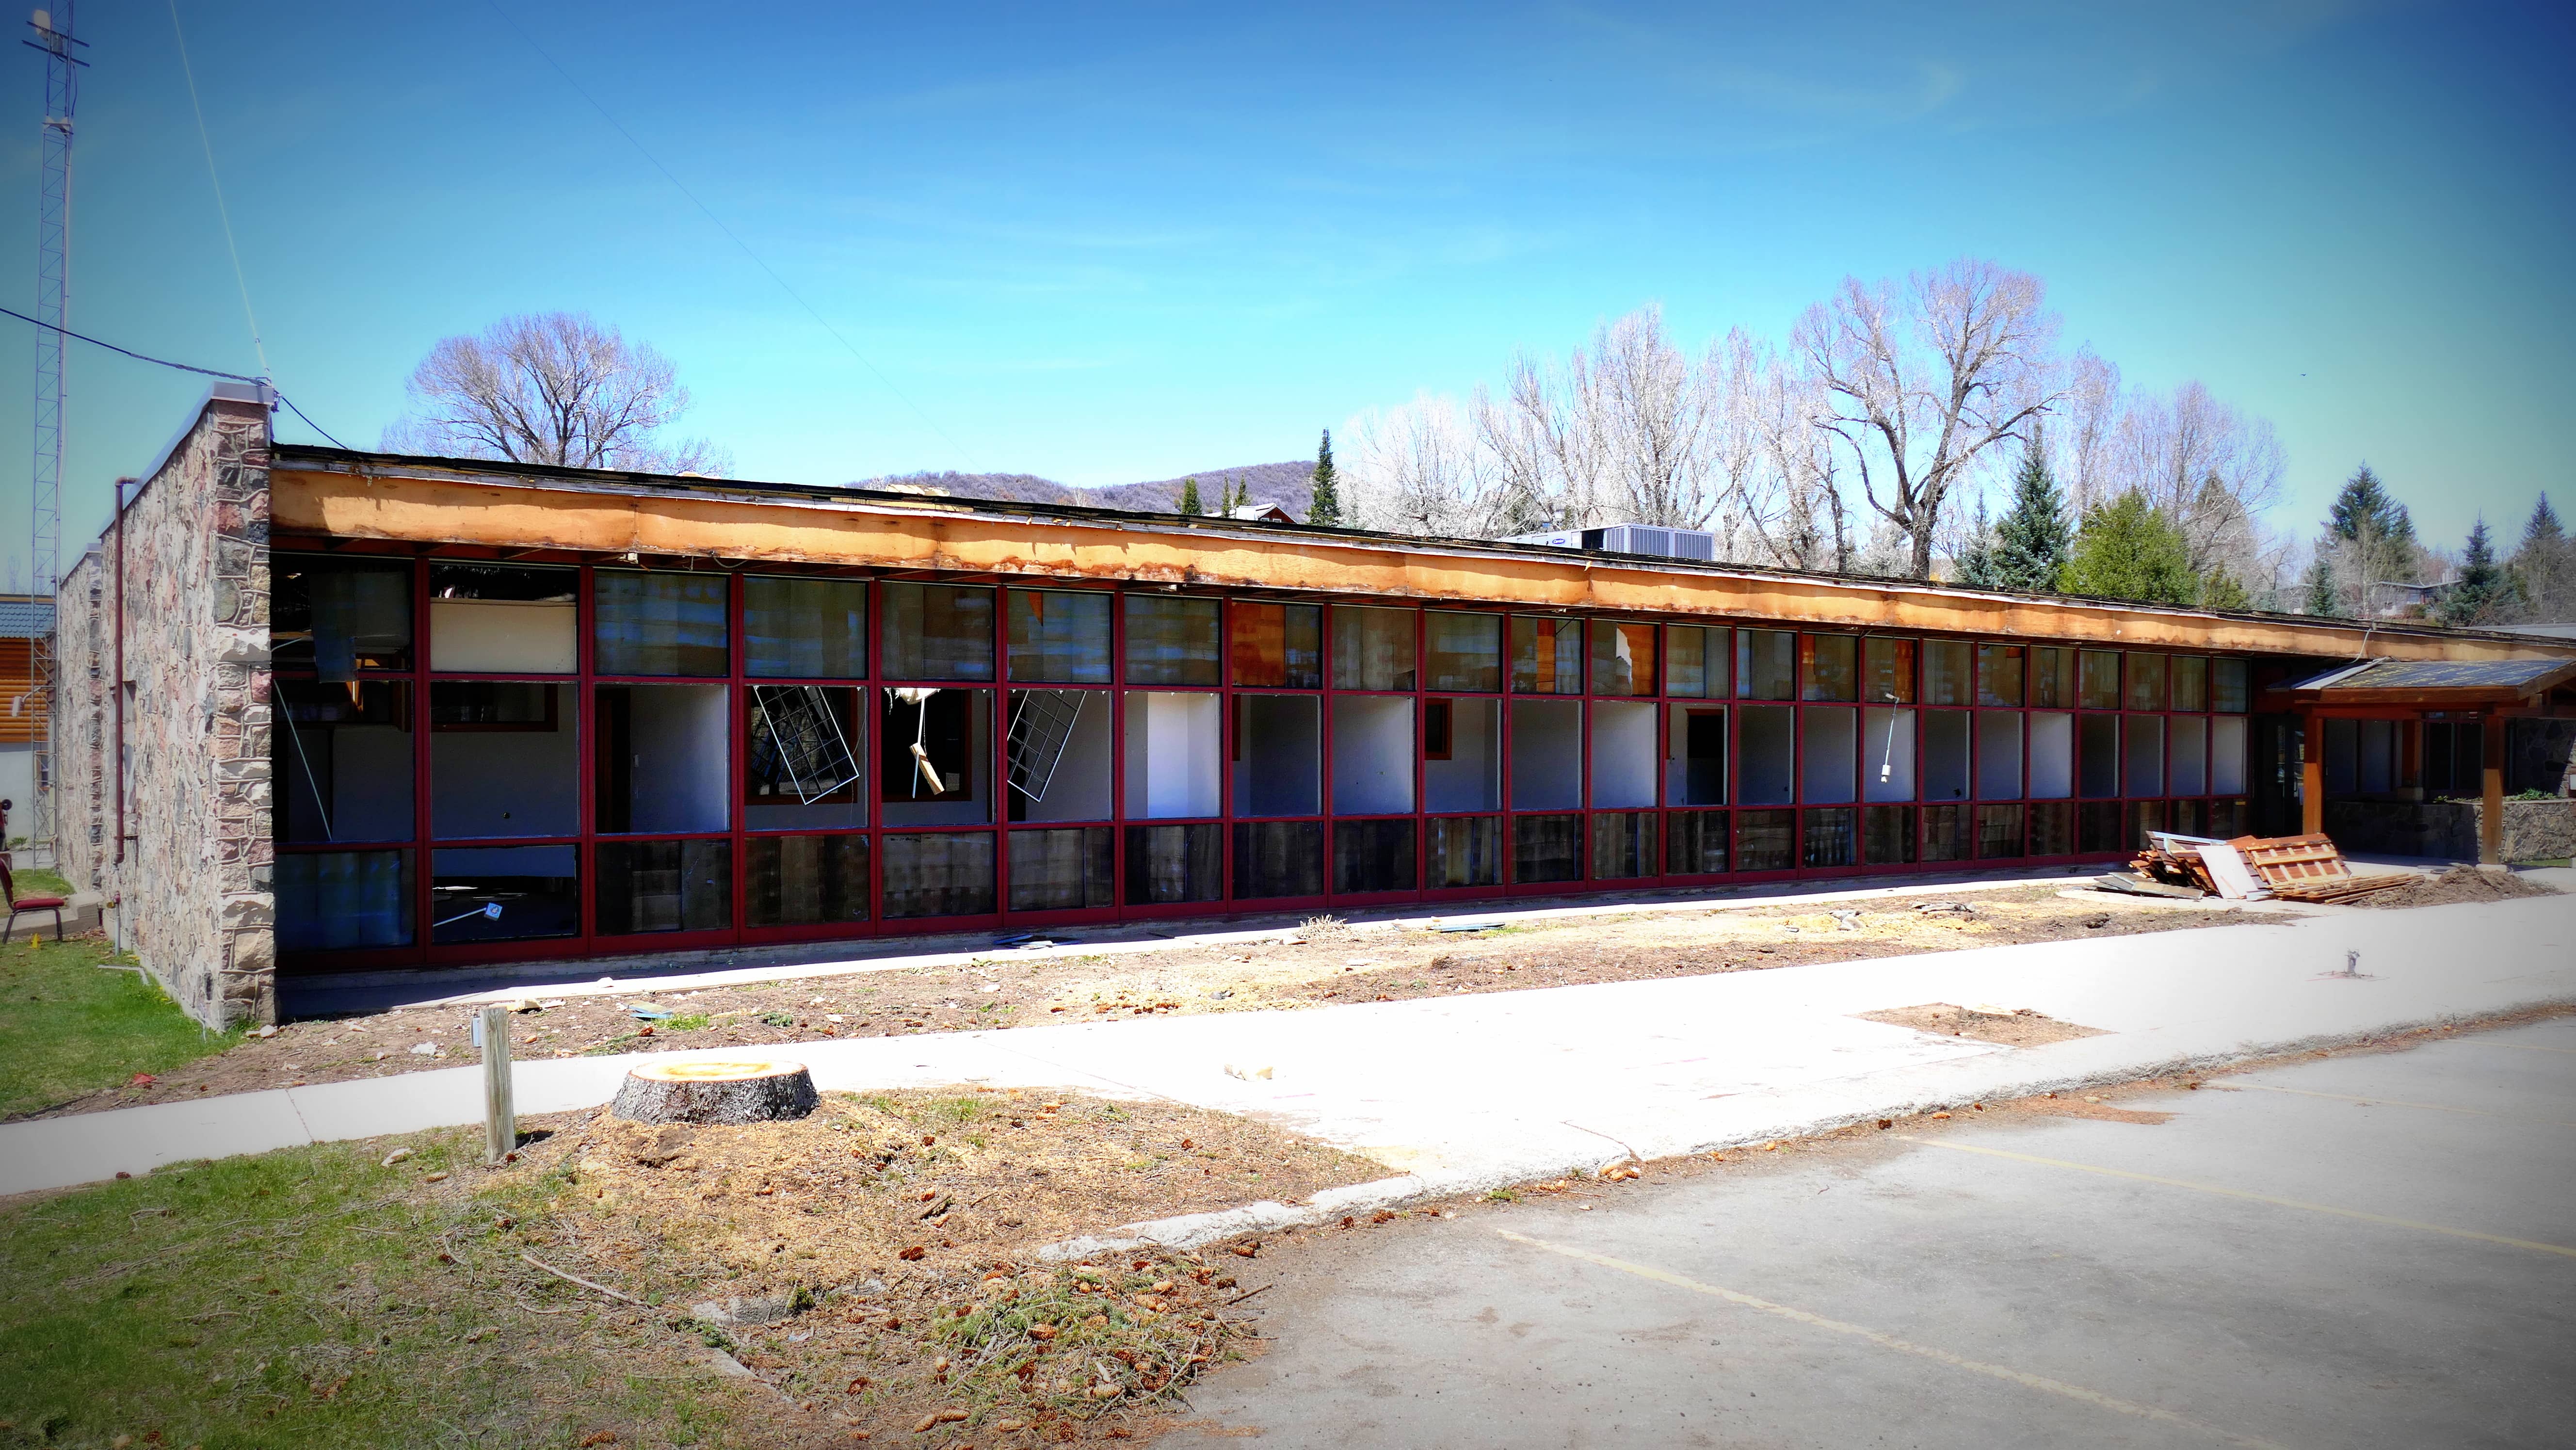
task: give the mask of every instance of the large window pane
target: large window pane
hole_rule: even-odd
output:
[[[1861,695],[1864,704],[1913,704],[1916,699],[1916,640],[1901,638],[1871,637],[1863,641]]]
[[[1787,631],[1736,630],[1738,646],[1737,679],[1739,694],[1746,699],[1786,701],[1796,699],[1796,637]]]
[[[2155,716],[2129,716],[2124,723],[2123,758],[2123,794],[2132,798],[2161,795],[2164,790],[2163,761],[2163,718]]]
[[[2120,654],[2107,651],[2082,651],[2080,655],[2079,703],[2085,710],[2117,710],[2121,705]]]
[[[2034,707],[2052,709],[2070,708],[2075,701],[2072,676],[2073,652],[2062,648],[2035,647],[2030,654],[2029,704]]]
[[[1410,813],[1414,808],[1415,720],[1413,699],[1387,696],[1336,696],[1332,698],[1332,810],[1339,815]]]
[[[2194,717],[2176,717],[2168,722],[2169,790],[2174,796],[2200,796],[2208,793],[2207,721]]]
[[[1656,693],[1656,627],[1632,622],[1596,621],[1590,626],[1593,649],[1591,692],[1602,695],[1652,695]]]
[[[1659,875],[1658,816],[1652,811],[1611,811],[1592,814],[1592,875],[1594,879],[1632,879]]]
[[[1315,695],[1235,695],[1232,740],[1234,814],[1253,816],[1302,816],[1322,813],[1322,764],[1321,699]],[[1179,777],[1165,782],[1146,810],[1138,810],[1136,696],[1130,696],[1129,816],[1217,815],[1215,783],[1211,777],[1204,789],[1205,810],[1184,810],[1173,796],[1183,783]],[[1149,700],[1174,701],[1192,697],[1159,696]],[[1214,713],[1209,710],[1206,724],[1213,731]],[[1201,795],[1193,788],[1190,799],[1195,803]],[[1171,723],[1165,733],[1181,728]]]
[[[2196,656],[2172,657],[2169,663],[2169,674],[2172,710],[2199,712],[2208,710],[2208,659]]]
[[[2029,809],[2029,854],[2036,857],[2053,857],[2073,854],[2075,850],[2075,824],[2077,807],[2069,801],[2033,804]]]
[[[881,689],[877,725],[878,792],[884,825],[901,826],[983,823],[992,819],[991,690],[900,687]]]
[[[1337,821],[1333,828],[1333,892],[1355,894],[1415,890],[1415,821],[1407,820]]]
[[[1319,896],[1325,893],[1325,830],[1323,821],[1242,822],[1234,826],[1235,897],[1239,899],[1270,899]]]
[[[1967,805],[1951,804],[1926,806],[1921,811],[1922,835],[1919,859],[1926,864],[1970,860],[1973,854],[1973,808]]]
[[[402,841],[414,836],[414,733],[409,682],[392,681],[357,684],[276,680],[272,687],[270,747],[272,830],[277,841],[301,843]]]
[[[2029,716],[2030,754],[2028,794],[2032,799],[2057,800],[2072,798],[2074,791],[2075,746],[2074,715],[2064,712],[2035,712]]]
[[[1988,644],[1977,647],[1977,704],[1990,707],[2020,707],[2024,702],[2024,651],[2022,646]]]
[[[1795,811],[1786,809],[1740,810],[1733,813],[1735,828],[1734,869],[1740,872],[1788,871],[1796,865],[1797,816]]]
[[[1582,705],[1572,700],[1520,700],[1512,702],[1510,759],[1511,807],[1516,810],[1579,809],[1582,803]]]
[[[580,831],[579,807],[582,767],[577,728],[577,687],[571,683],[438,680],[430,685],[430,773],[432,834],[442,840],[573,835]]]
[[[1450,691],[1496,692],[1502,688],[1504,616],[1430,611],[1425,614],[1428,689]]]
[[[2211,721],[2212,740],[2210,755],[2211,791],[2218,795],[2234,795],[2246,791],[2247,765],[2247,722],[2242,719],[2219,718]]]
[[[1644,808],[1657,805],[1657,706],[1644,701],[1606,701],[1595,704],[1591,736],[1591,805],[1595,810]]]
[[[1859,640],[1852,635],[1800,635],[1802,698],[1809,701],[1849,702],[1859,698]]]
[[[1426,700],[1423,739],[1426,810],[1436,813],[1498,810],[1501,806],[1501,700],[1488,698],[1436,699]]]
[[[866,674],[866,581],[854,579],[753,577],[744,580],[745,672],[752,677],[846,679]]]
[[[745,919],[750,927],[814,926],[865,922],[869,915],[869,836],[854,834],[756,837],[745,842]]]
[[[866,752],[860,690],[856,687],[752,685],[745,692],[746,717],[745,824],[752,830],[858,827],[867,824],[864,785]]]
[[[1070,591],[1008,590],[1008,677],[1015,682],[1107,683],[1111,676],[1111,596],[1105,593]]]
[[[1988,801],[2018,799],[2023,796],[2022,761],[2022,715],[2009,711],[1979,711],[1975,716],[1977,796]]]
[[[883,915],[888,919],[986,915],[995,911],[995,848],[992,834],[903,833],[883,835]]]
[[[429,567],[429,645],[431,669],[442,672],[509,674],[572,674],[578,667],[576,595],[580,576],[574,569],[434,562]]]
[[[719,574],[599,572],[595,574],[594,672],[604,675],[671,676],[721,676],[730,672],[727,648],[727,576]]]
[[[1502,881],[1502,819],[1494,816],[1435,818],[1426,824],[1426,889],[1454,889],[1498,886]]]
[[[2078,850],[2080,854],[2095,854],[2124,850],[2123,807],[2118,801],[2088,801],[2078,806]]]
[[[1837,804],[1855,800],[1855,766],[1857,743],[1857,712],[1849,707],[1810,707],[1801,712],[1802,748],[1800,762],[1802,800],[1811,804]]]
[[[2082,796],[2088,800],[2119,797],[2120,720],[2118,716],[2088,713],[2079,717],[2078,770]]]
[[[1114,837],[1111,827],[1021,831],[1010,833],[1010,908],[1014,913],[1108,907],[1116,904],[1114,873]]]
[[[2246,713],[2250,708],[2250,668],[2247,661],[2239,659],[2216,659],[2211,664],[2211,705],[2214,710],[2224,713]]]
[[[1113,742],[1111,696],[1104,690],[1045,690],[1010,691],[1005,746],[1007,765],[1005,788],[1009,819],[1015,822],[1106,820],[1112,815]]]
[[[1413,690],[1416,683],[1416,614],[1408,610],[1335,606],[1331,612],[1333,655],[1332,675],[1335,689],[1388,691]]]
[[[403,947],[414,941],[412,852],[395,850],[349,852],[281,853],[274,858],[275,949],[283,953]]]
[[[597,847],[596,932],[603,936],[655,932],[725,929],[731,925],[730,841],[720,840],[603,842]]]
[[[1965,641],[1935,641],[1923,642],[1923,701],[1928,704],[1961,706],[1969,704],[1972,698],[1973,648]]]
[[[1910,709],[1864,709],[1861,719],[1861,799],[1873,802],[1913,801],[1916,797],[1916,712]]]
[[[1165,905],[1217,901],[1224,898],[1224,827],[1220,824],[1177,826],[1129,826],[1126,833],[1125,900],[1128,905]]]
[[[1971,785],[1971,728],[1968,713],[1959,711],[1925,711],[1921,717],[1923,744],[1921,772],[1921,798],[1928,802],[1963,800],[1969,797]]]
[[[433,850],[430,939],[436,945],[573,936],[579,934],[581,914],[576,845],[446,848]]]
[[[2022,857],[2025,853],[2024,808],[2018,804],[1987,804],[1976,807],[1977,855],[1979,859],[2008,859]]]
[[[1723,873],[1729,869],[1730,824],[1726,813],[1714,811],[1671,812],[1666,819],[1666,873],[1672,875],[1699,875]]]
[[[1738,776],[1737,802],[1757,806],[1785,804],[1795,799],[1795,708],[1779,706],[1749,705],[1739,707]]]
[[[1860,814],[1861,858],[1864,865],[1892,865],[1913,863],[1917,853],[1917,829],[1915,812],[1911,807],[1892,805],[1871,805],[1862,807]]]
[[[2125,695],[2127,708],[2133,711],[2161,711],[2167,708],[2166,657],[2159,654],[2131,653],[2126,656],[2127,681]]]
[[[721,831],[731,823],[728,808],[730,762],[724,685],[604,685],[596,688],[597,770],[593,783],[596,829],[602,833],[687,833]]]
[[[1247,603],[1237,602],[1231,608],[1231,670],[1235,686],[1255,688],[1312,689],[1321,688],[1321,607],[1312,605]]]
[[[1125,600],[1125,662],[1127,683],[1138,685],[1214,686],[1221,683],[1219,623],[1220,603],[1217,599],[1150,595],[1126,595]]]
[[[886,679],[988,681],[994,676],[994,591],[988,588],[908,583],[881,584],[883,674]]]
[[[1726,803],[1728,745],[1726,708],[1722,706],[1672,705],[1670,711],[1665,790],[1667,803],[1686,805],[1720,805]]]
[[[1582,658],[1581,654],[1582,626],[1579,621],[1515,616],[1511,621],[1512,665],[1512,689],[1517,693],[1572,694],[1581,692]]]
[[[1802,811],[1801,864],[1808,869],[1835,869],[1858,864],[1857,812],[1853,807],[1822,808]]]
[[[1525,815],[1512,818],[1513,844],[1512,880],[1519,884],[1529,884],[1578,881],[1582,876],[1582,851],[1583,817],[1577,814],[1533,816]]]
[[[1673,625],[1664,631],[1666,689],[1669,694],[1697,698],[1725,698],[1731,694],[1730,678],[1732,654],[1731,630]]]
[[[282,554],[273,556],[271,607],[272,660],[278,668],[313,668],[325,682],[353,680],[359,670],[406,670],[411,668],[413,572],[410,561]]]

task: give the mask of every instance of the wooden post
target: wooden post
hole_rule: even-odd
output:
[[[2300,757],[2301,835],[2323,834],[2324,776],[2324,744],[2321,718],[2312,713],[2302,715]]]
[[[506,1006],[485,1006],[479,1011],[486,1110],[486,1162],[497,1165],[516,1150],[516,1136],[511,1067],[510,1040],[512,1010]]]
[[[2490,713],[2483,720],[2481,761],[2482,771],[2479,858],[2481,865],[2498,865],[2503,863],[2505,721],[2502,716]]]

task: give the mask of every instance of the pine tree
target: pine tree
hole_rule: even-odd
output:
[[[2508,567],[2514,595],[2515,614],[2528,621],[2551,623],[2576,621],[2576,540],[2570,539],[2544,493],[2540,498]]]
[[[1339,525],[1342,521],[1342,508],[1338,491],[1329,430],[1323,432],[1312,477],[1313,487],[1307,522],[1318,525]]]
[[[2086,512],[2064,574],[2067,593],[2156,604],[2190,605],[2199,595],[2199,582],[2189,566],[2187,543],[2178,528],[2134,489]]]
[[[2481,517],[2476,521],[2468,537],[2459,578],[2438,605],[2437,616],[2441,623],[2458,627],[2494,622],[2509,599],[2510,581],[2497,563],[2488,529]]]
[[[1204,513],[1196,477],[1185,478],[1180,494],[1177,508],[1178,512],[1187,515],[1198,515]]]
[[[1975,519],[1956,561],[1955,578],[1961,584],[1981,588],[2007,588],[1998,577],[1996,534],[1986,514],[1984,502],[1979,499]]]
[[[2252,598],[2245,586],[2224,565],[2214,566],[2210,573],[2201,577],[2199,606],[2210,609],[2243,610],[2252,608]]]
[[[2032,438],[2016,471],[2012,505],[1994,527],[1992,549],[1993,587],[2043,593],[2057,591],[2068,563],[2073,531],[2068,518],[2064,497],[2054,480],[2037,437]]]
[[[2307,593],[2302,612],[2315,617],[2340,617],[2342,613],[2340,588],[2329,557],[2321,552],[2311,563],[2305,579]]]
[[[2376,542],[2413,542],[2414,532],[2407,509],[2391,495],[2365,462],[2344,485],[2331,506],[2327,524],[2329,535],[2345,543]]]

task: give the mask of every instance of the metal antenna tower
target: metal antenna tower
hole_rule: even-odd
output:
[[[86,45],[71,34],[74,0],[60,0],[60,16],[40,8],[32,14],[34,38],[24,43],[45,53],[47,78],[39,191],[35,394],[32,483],[31,594],[50,604],[59,586],[64,404],[64,329],[67,325],[71,204],[71,155],[79,69],[87,65],[72,50]],[[31,641],[32,682],[44,706],[32,718],[34,793],[30,832],[32,846],[57,846],[50,712],[57,695],[57,654],[50,624]]]

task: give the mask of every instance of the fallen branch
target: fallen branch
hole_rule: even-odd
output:
[[[539,1269],[574,1284],[640,1307],[654,1307],[645,1301],[617,1290],[571,1274],[547,1264],[531,1255],[522,1252],[522,1260]]]
[[[1226,1308],[1242,1303],[1260,1293],[1265,1292],[1276,1284],[1265,1285],[1238,1295],[1226,1301]]]

